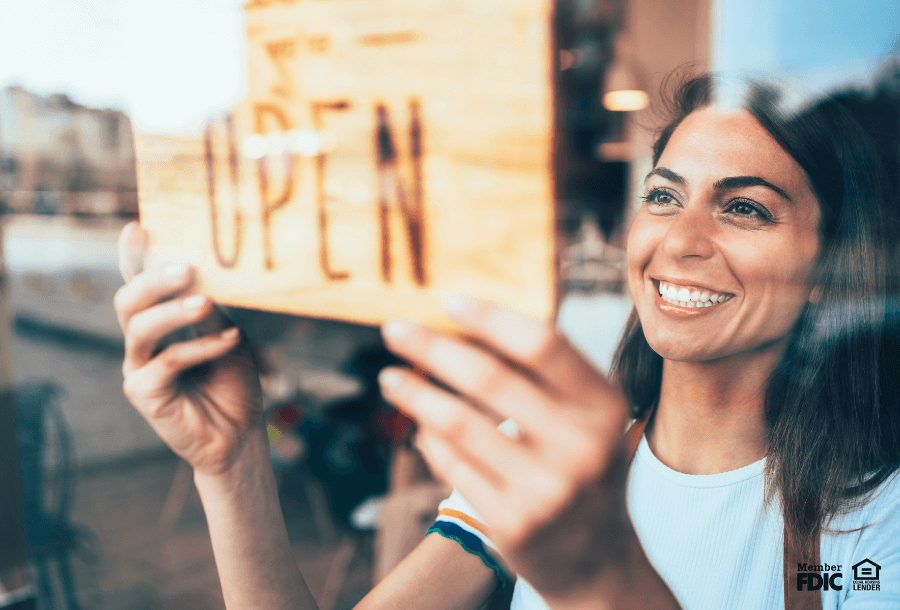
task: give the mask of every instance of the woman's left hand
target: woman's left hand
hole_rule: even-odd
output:
[[[546,322],[477,301],[454,297],[446,307],[470,339],[457,339],[409,322],[389,322],[383,329],[387,347],[452,390],[448,391],[411,371],[396,367],[384,370],[381,380],[385,398],[418,422],[419,445],[434,472],[456,488],[478,512],[490,529],[491,538],[512,568],[549,600],[593,588],[612,563],[620,563],[633,552],[637,540],[625,510],[624,477],[626,461],[621,443],[628,412],[626,399]],[[517,422],[518,434],[511,438],[496,428],[507,417]]]

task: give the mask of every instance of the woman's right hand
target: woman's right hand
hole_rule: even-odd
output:
[[[140,270],[145,237],[138,223],[132,222],[124,228],[119,239],[119,262],[125,284],[115,295],[115,308],[125,339],[124,394],[170,448],[193,467],[196,473],[215,476],[224,472],[234,463],[251,434],[262,432],[262,400],[258,373],[251,351],[237,328],[228,326],[224,317],[209,298],[203,295],[181,296],[193,284],[194,272],[190,267],[173,265]],[[185,328],[192,339],[162,345],[164,338]],[[202,321],[203,332],[197,330]]]

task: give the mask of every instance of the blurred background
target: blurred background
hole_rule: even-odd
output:
[[[123,225],[137,217],[133,129],[177,132],[223,113],[245,93],[243,2],[235,0],[160,0],[151,4],[124,0],[0,0],[0,200],[3,252],[0,270],[0,380],[7,389],[0,403],[0,608],[33,607],[35,594],[41,608],[200,609],[223,607],[203,513],[187,467],[171,454],[124,399],[121,388],[122,339],[111,303],[120,285],[114,242]],[[606,370],[631,306],[624,280],[624,245],[629,219],[638,204],[636,187],[647,173],[660,84],[667,73],[683,65],[741,77],[760,76],[781,82],[796,100],[836,89],[856,90],[861,101],[881,100],[894,113],[868,114],[871,129],[896,156],[900,143],[896,110],[900,100],[900,4],[893,0],[852,3],[823,0],[558,0],[554,26],[558,45],[558,186],[563,292],[557,323],[597,366]],[[380,400],[374,377],[390,361],[375,328],[247,310],[228,310],[261,355],[273,460],[295,556],[323,610],[352,607],[422,536],[446,491],[433,482],[409,444],[408,422]]]

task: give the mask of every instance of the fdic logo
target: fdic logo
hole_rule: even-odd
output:
[[[810,591],[823,589],[826,590],[842,590],[842,580],[841,565],[815,564],[798,563],[797,586],[798,591],[806,590]]]

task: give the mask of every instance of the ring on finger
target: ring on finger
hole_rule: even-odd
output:
[[[512,440],[517,441],[521,440],[521,430],[520,426],[516,420],[509,418],[500,423],[497,428],[500,432]]]

